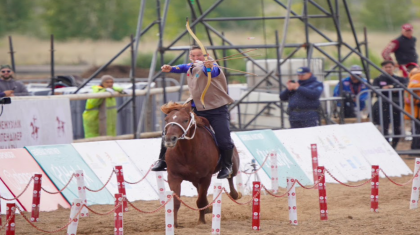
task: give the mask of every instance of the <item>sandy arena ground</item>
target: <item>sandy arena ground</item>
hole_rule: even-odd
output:
[[[223,196],[222,219],[222,234],[262,234],[266,235],[283,234],[400,234],[419,234],[420,209],[409,210],[409,203],[411,192],[411,183],[403,187],[396,186],[386,179],[381,177],[379,193],[380,197],[379,204],[380,213],[374,213],[370,211],[370,188],[369,184],[356,188],[351,188],[336,184],[327,184],[329,221],[320,221],[318,195],[317,190],[307,190],[297,187],[298,226],[289,225],[287,198],[275,198],[269,195],[262,195],[261,200],[261,231],[251,231],[251,205],[240,206],[235,204],[225,195]],[[141,214],[131,208],[124,215],[124,228],[125,234],[165,234],[165,226],[163,210],[153,214]],[[182,206],[179,212],[179,222],[182,227],[176,229],[176,234],[211,234],[211,214],[206,215],[207,224],[197,226],[198,213]],[[113,214],[105,216],[92,215],[88,218],[81,218],[77,234],[113,234],[114,222]],[[41,228],[50,231],[57,229],[66,224],[70,213],[69,209],[60,209],[52,212],[42,212],[40,216],[41,222],[35,224]],[[21,216],[17,214],[16,227],[16,234],[45,234],[35,230]],[[159,206],[158,201],[138,201],[133,204],[143,210],[151,211]],[[93,211],[104,212],[111,210],[113,206],[92,206]],[[413,170],[414,164],[414,157],[402,156],[407,165]],[[409,181],[412,177],[411,175],[392,179],[400,184]],[[195,206],[195,198],[182,198],[190,205]],[[408,148],[410,142],[402,142],[398,148]],[[240,202],[250,201],[251,196],[245,196]],[[56,234],[65,234],[65,230]],[[356,185],[362,182],[350,183]],[[280,193],[285,192],[284,188]],[[26,213],[29,218],[30,213]]]

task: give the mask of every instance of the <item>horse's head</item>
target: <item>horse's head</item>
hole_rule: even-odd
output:
[[[161,109],[167,115],[165,119],[166,125],[165,125],[163,134],[164,142],[165,147],[170,148],[175,147],[178,140],[183,139],[191,139],[194,137],[196,126],[195,114],[192,112],[190,103],[183,105],[171,102],[167,104],[162,106]]]

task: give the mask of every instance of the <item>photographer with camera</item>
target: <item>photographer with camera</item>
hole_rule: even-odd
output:
[[[291,80],[287,82],[287,89],[281,92],[280,97],[281,101],[288,101],[288,107],[287,112],[289,116],[289,121],[292,128],[300,128],[318,126],[319,124],[319,115],[320,103],[319,99],[322,93],[323,89],[323,83],[319,82],[315,76],[313,75],[308,67],[301,67],[297,69],[298,81]]]
[[[345,99],[341,102],[338,102],[336,106],[341,107],[341,103],[344,103],[344,117],[349,118],[356,117],[356,98],[359,93],[363,91],[368,89],[360,80],[367,82],[366,78],[362,78],[363,73],[361,67],[357,65],[353,65],[350,69],[351,73],[350,76],[342,80],[342,94],[340,94],[340,83],[337,84],[334,90],[333,97],[342,97]],[[360,110],[363,110],[365,107],[365,102],[368,97],[368,93],[363,93],[360,97]]]
[[[12,70],[11,66],[7,65],[1,65],[0,68],[0,74],[1,78],[0,83],[0,97],[22,96],[28,96],[29,94],[25,86],[22,82],[16,81],[13,76],[14,75],[14,71]]]

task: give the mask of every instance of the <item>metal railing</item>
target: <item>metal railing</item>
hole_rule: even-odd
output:
[[[384,99],[380,96],[372,96],[372,90],[361,91],[356,97],[356,110],[357,121],[360,122],[364,116],[372,122],[380,127],[379,129],[385,138],[395,138],[420,137],[420,133],[416,134],[416,129],[420,128],[419,119],[415,119],[415,106],[419,106],[415,102],[418,101],[411,93],[405,92],[403,88],[392,88],[390,89],[376,89],[377,92],[380,92],[393,102],[384,101]],[[366,105],[365,110],[360,110],[361,102],[360,97],[367,93]],[[406,128],[406,118],[411,126],[411,134],[407,134],[405,130]],[[414,89],[408,89],[412,92],[420,91],[419,87]],[[409,110],[404,110],[405,104],[409,104]],[[393,133],[400,128],[401,134]],[[407,115],[399,109],[400,108],[411,115]],[[388,132],[388,130],[392,125],[392,133]],[[393,125],[396,123],[399,127]],[[395,105],[398,105],[398,109]]]
[[[236,110],[230,114],[234,117],[231,121],[232,130],[236,130],[240,131],[244,130],[265,129],[263,128],[278,129],[283,128],[281,124],[283,122],[287,123],[288,117],[285,109],[287,104],[282,106],[281,103],[288,103],[278,100],[250,101],[242,100],[240,102],[236,102],[229,107],[231,111]],[[338,124],[334,117],[333,109],[328,107],[335,106],[336,102],[340,101],[344,98],[338,97],[330,97],[328,98],[320,98],[321,104],[321,109],[319,113],[319,118],[320,124],[322,123],[327,125],[332,124]],[[285,125],[287,129],[290,125]]]

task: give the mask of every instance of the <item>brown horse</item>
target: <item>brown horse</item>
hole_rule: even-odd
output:
[[[165,119],[166,123],[164,130],[164,143],[167,148],[166,158],[168,177],[168,182],[171,190],[179,196],[181,192],[181,184],[183,180],[190,181],[197,188],[198,196],[196,203],[198,208],[202,208],[208,205],[207,192],[212,179],[212,175],[220,170],[220,163],[218,166],[219,151],[212,136],[204,126],[208,126],[208,121],[204,118],[196,116],[192,110],[190,103],[183,105],[171,102],[162,106],[161,109],[167,115]],[[233,176],[236,176],[239,166],[239,157],[235,147],[232,161],[233,163],[233,171],[232,176],[228,179],[231,197],[237,199],[242,196],[236,190],[233,183]],[[175,198],[174,203],[174,223],[177,228],[177,213],[180,207],[180,201]],[[205,213],[211,213],[211,208],[199,211],[199,218],[198,223],[205,223]]]

